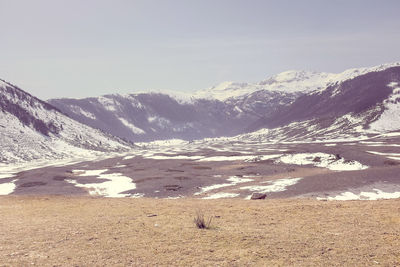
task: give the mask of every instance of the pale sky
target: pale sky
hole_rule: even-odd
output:
[[[43,99],[66,97],[86,97],[114,93],[123,94],[149,90],[172,90],[189,92],[210,87],[224,81],[257,82],[280,72],[288,70],[307,70],[331,72],[340,72],[348,68],[370,66],[400,61],[400,0],[278,0],[274,1],[244,0],[137,0],[0,0],[0,78],[17,85],[32,94]]]

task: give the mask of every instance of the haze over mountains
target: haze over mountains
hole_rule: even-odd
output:
[[[338,74],[297,71],[289,71],[273,76],[258,83],[244,83],[226,82],[214,87],[196,92],[192,95],[154,92],[123,95],[115,94],[83,99],[52,99],[47,103],[36,98],[7,82],[0,81],[0,139],[2,146],[0,162],[10,162],[48,158],[58,158],[95,151],[126,151],[132,147],[131,142],[178,138],[188,140],[245,134],[241,137],[253,140],[315,140],[323,138],[342,138],[396,130],[400,130],[400,63],[393,63],[370,68],[351,69]]]

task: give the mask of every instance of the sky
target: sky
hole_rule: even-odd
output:
[[[67,97],[80,98],[115,93],[123,94],[152,90],[170,90],[190,92],[211,87],[224,81],[257,82],[283,71],[292,70],[304,70],[342,73],[347,68],[373,66],[385,63],[400,61],[400,1],[396,0],[200,0],[42,0],[0,0],[0,78],[17,85],[26,91],[42,99]]]

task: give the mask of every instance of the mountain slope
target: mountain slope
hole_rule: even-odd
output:
[[[302,132],[308,134],[306,129],[320,129],[335,125],[349,131],[358,126],[365,129],[396,101],[396,96],[391,96],[396,86],[400,64],[394,63],[367,68],[350,69],[338,74],[300,71],[288,71],[273,76],[258,83],[242,83],[226,82],[211,88],[195,92],[192,97],[175,95],[170,93],[141,93],[126,95],[108,95],[96,98],[78,99],[53,99],[48,102],[76,120],[130,141],[150,141],[160,139],[178,138],[187,140],[200,139],[208,137],[231,136],[264,128],[272,129],[279,128],[283,131],[289,131],[296,137]],[[341,116],[346,116],[357,123],[343,124],[340,119]],[[297,130],[289,130],[287,126],[294,123],[300,125]],[[391,124],[386,124],[385,128],[398,129]],[[385,116],[393,117],[393,114],[387,111]],[[388,86],[392,82],[392,87]]]
[[[275,112],[258,120],[247,130],[250,132],[260,129],[265,128],[270,130],[264,131],[260,131],[265,138],[276,138],[278,135],[280,138],[307,137],[325,137],[333,138],[345,133],[356,136],[374,132],[384,132],[400,129],[400,125],[399,121],[400,117],[400,65],[382,70],[370,72],[339,83],[328,86],[325,90],[311,93],[302,96],[295,100],[292,105],[286,107],[282,107]]]
[[[37,159],[57,159],[91,154],[94,151],[101,152],[110,151],[125,151],[131,147],[131,145],[109,135],[80,123],[70,118],[51,105],[34,97],[17,87],[0,79],[0,141],[2,148],[0,156],[0,162],[12,162],[27,161]]]
[[[273,111],[280,105],[289,104],[298,96],[294,94],[267,92],[257,92],[253,94],[229,100],[224,102],[213,99],[194,99],[189,102],[176,99],[169,95],[158,93],[147,93],[124,95],[108,95],[96,98],[78,99],[54,99],[49,102],[73,118],[81,122],[131,141],[149,141],[159,139],[166,139],[177,138],[189,140],[226,135],[230,136],[242,133],[245,128],[265,114]],[[269,101],[258,101],[258,99],[269,99]]]

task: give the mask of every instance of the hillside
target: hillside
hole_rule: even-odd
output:
[[[288,71],[273,76],[258,83],[242,83],[226,82],[214,87],[196,92],[192,96],[169,93],[140,93],[125,95],[111,95],[82,99],[53,99],[48,102],[76,120],[114,135],[132,141],[149,141],[174,138],[190,140],[224,136],[233,136],[262,129],[281,129],[292,124],[300,124],[302,129],[321,129],[336,123],[341,125],[336,130],[350,131],[355,135],[360,134],[352,128],[379,130],[381,122],[369,126],[381,117],[386,121],[396,121],[397,100],[400,69],[399,62],[368,68],[350,69],[338,74],[298,71]],[[308,135],[307,130],[298,131],[293,129],[287,132],[294,131],[296,135]],[[395,123],[385,130],[400,130],[400,125]],[[351,123],[343,125],[337,121],[347,117]]]
[[[98,152],[120,152],[129,150],[132,145],[101,131],[80,123],[72,119],[53,106],[35,97],[15,86],[0,79],[0,141],[2,148],[0,156],[0,163],[6,163],[21,162],[42,159],[57,159],[92,156]]]

